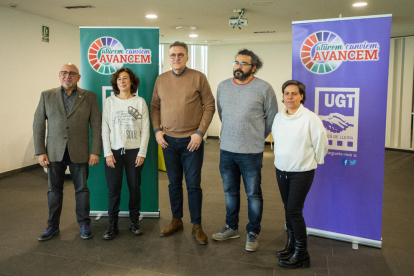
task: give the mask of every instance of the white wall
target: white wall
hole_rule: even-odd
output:
[[[37,160],[33,158],[34,152],[32,128],[33,116],[39,100],[41,92],[47,89],[60,86],[58,72],[64,63],[70,62],[80,65],[80,52],[79,31],[78,27],[7,8],[0,7],[0,32],[1,36],[0,45],[1,50],[0,55],[1,64],[0,69],[1,82],[0,89],[0,128],[1,132],[0,153],[0,173],[16,169],[37,163]],[[42,42],[42,25],[49,26],[50,38],[50,43]]]
[[[274,43],[258,44],[247,44],[210,45],[208,53],[208,79],[215,98],[217,98],[217,88],[220,82],[228,78],[233,77],[233,68],[232,64],[238,51],[243,48],[251,50],[261,58],[263,62],[263,67],[255,76],[264,80],[270,83],[275,91],[279,106],[279,110],[283,108],[281,86],[287,80],[291,79],[292,73],[292,43],[278,44]],[[221,125],[217,112],[216,113],[208,131],[208,136],[219,136]]]

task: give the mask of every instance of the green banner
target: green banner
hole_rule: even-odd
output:
[[[116,70],[122,67],[130,68],[140,79],[140,84],[138,90],[138,96],[144,98],[149,108],[156,79],[158,75],[159,55],[159,28],[113,27],[80,27],[81,63],[81,77],[82,88],[89,90],[97,94],[101,111],[107,97],[114,93],[110,82],[111,76]],[[141,196],[141,212],[143,216],[159,216],[158,187],[158,150],[153,131],[150,131],[150,138],[147,155],[142,173]],[[105,175],[105,158],[101,156],[98,166],[90,167],[88,183],[90,191],[91,216],[107,215],[108,205],[108,190]],[[129,214],[129,193],[124,172],[120,209],[120,216],[125,216]]]

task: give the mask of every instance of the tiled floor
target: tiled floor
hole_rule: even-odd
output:
[[[224,197],[220,175],[218,170],[219,148],[217,140],[209,139],[205,149],[202,186],[204,194],[203,207],[203,227],[210,239],[208,246],[199,246],[193,241],[187,204],[185,200],[184,231],[169,237],[159,238],[159,230],[168,224],[171,217],[167,188],[168,182],[166,173],[160,171],[159,194],[161,216],[158,220],[145,218],[140,222],[145,234],[139,237],[131,236],[127,230],[129,221],[125,218],[120,220],[120,233],[115,240],[107,242],[100,239],[107,226],[107,219],[103,218],[99,221],[92,220],[93,239],[85,241],[80,239],[78,226],[76,222],[73,187],[69,178],[65,184],[65,196],[60,228],[61,234],[49,241],[40,243],[36,239],[44,228],[47,215],[47,175],[40,169],[30,171],[0,179],[0,275],[181,275],[380,275],[414,275],[414,175],[412,171],[414,167],[414,154],[391,151],[386,151],[383,218],[383,248],[379,249],[362,246],[357,250],[352,250],[351,244],[327,239],[310,236],[308,241],[311,258],[311,269],[288,270],[278,267],[275,251],[283,247],[285,243],[283,208],[275,180],[272,150],[266,145],[263,173],[264,210],[259,252],[253,253],[245,252],[244,247],[246,238],[245,225],[247,221],[247,201],[243,192],[240,216],[240,226],[241,238],[222,242],[213,242],[210,237],[224,226],[225,214]]]

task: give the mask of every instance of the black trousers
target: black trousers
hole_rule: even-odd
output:
[[[109,191],[108,200],[108,214],[110,219],[117,219],[118,217],[121,194],[124,166],[125,169],[129,191],[129,202],[130,218],[132,222],[137,222],[140,215],[141,195],[140,191],[141,181],[141,173],[144,166],[135,167],[135,163],[139,149],[126,149],[124,154],[121,149],[119,150],[112,150],[116,162],[114,168],[108,167],[105,163],[105,174]]]
[[[89,200],[90,196],[89,190],[87,184],[89,169],[88,163],[75,163],[71,162],[67,147],[62,161],[58,162],[51,162],[48,166],[48,183],[49,189],[48,193],[49,217],[47,222],[49,226],[59,227],[63,198],[63,189],[65,173],[67,166],[69,167],[75,190],[76,209],[76,213],[78,224],[81,226],[85,224],[90,224],[90,220],[89,216],[90,210],[90,204]]]
[[[287,228],[295,233],[295,239],[299,241],[307,241],[306,226],[303,216],[303,208],[306,197],[311,187],[314,178],[315,170],[300,172],[289,172],[281,171],[276,168],[276,175],[279,188],[282,199],[284,205]]]

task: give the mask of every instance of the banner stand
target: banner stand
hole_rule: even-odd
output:
[[[382,218],[385,151],[384,153],[387,100],[390,40],[392,14],[370,16],[339,18],[292,22],[292,78],[306,84],[306,101],[303,105],[315,113],[321,120],[326,130],[329,145],[324,164],[318,165],[312,186],[307,197],[303,211],[308,234],[353,243],[352,248],[357,249],[359,244],[382,248]]]
[[[159,27],[96,27],[80,26],[81,63],[82,87],[97,94],[98,103],[102,111],[107,97],[115,94],[111,85],[111,77],[119,68],[130,68],[136,75],[141,80],[136,94],[144,99],[149,109],[155,82],[158,76],[159,56]],[[158,180],[158,148],[152,126],[149,126],[150,137],[144,166],[142,172],[140,217],[159,217]],[[98,165],[90,168],[89,173],[88,186],[90,190],[90,216],[96,216],[98,221],[102,216],[108,216],[108,189],[105,174],[105,159],[102,155]],[[129,191],[124,171],[120,207],[119,217],[129,217]],[[124,111],[119,117],[119,121],[124,116],[132,116]]]
[[[140,212],[140,215],[139,220],[140,220],[145,217],[146,218],[158,218],[160,217],[160,213],[159,211],[157,212]],[[108,212],[106,211],[90,211],[90,216],[92,217],[96,217],[95,221],[96,220],[99,220],[102,216],[107,217],[108,217]],[[129,212],[127,211],[120,211],[118,215],[118,217],[129,217]]]
[[[346,242],[349,242],[353,244],[353,249],[355,244],[358,245],[358,244],[365,245],[378,248],[382,248],[382,241],[373,240],[359,237],[353,236],[337,233],[327,231],[311,228],[307,228],[307,234],[309,235],[321,237],[326,238],[333,239]]]

